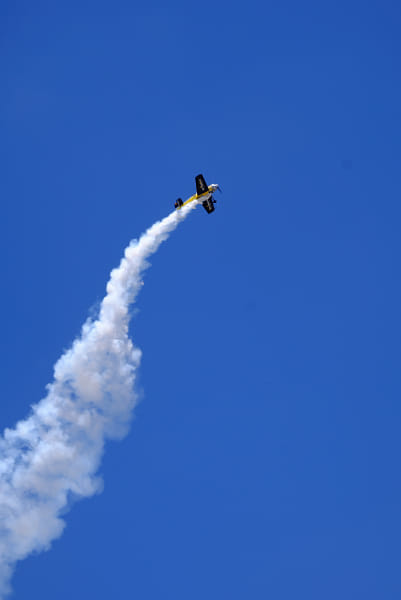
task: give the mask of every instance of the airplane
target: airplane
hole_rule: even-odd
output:
[[[195,201],[202,204],[208,214],[212,213],[215,209],[214,205],[216,201],[213,197],[213,193],[217,190],[221,191],[218,184],[211,184],[209,187],[206,183],[204,178],[202,174],[200,174],[195,177],[196,187],[196,194],[192,196],[184,202],[180,197],[175,203],[175,208],[179,209],[191,202]]]

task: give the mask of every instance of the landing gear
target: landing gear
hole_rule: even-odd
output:
[[[175,203],[175,207],[176,209],[181,207],[183,204],[183,200],[180,198],[179,197]]]

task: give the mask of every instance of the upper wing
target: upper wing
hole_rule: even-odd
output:
[[[202,174],[200,174],[195,177],[196,185],[196,191],[198,196],[199,196],[207,192],[208,192],[208,187]]]

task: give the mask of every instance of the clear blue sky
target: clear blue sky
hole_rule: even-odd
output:
[[[2,277],[1,311],[1,428],[14,425],[45,392],[55,361],[74,339],[92,307],[102,298],[109,272],[117,264],[128,241],[170,211],[176,198],[193,194],[193,176],[202,171],[208,182],[219,182],[224,190],[213,216],[197,209],[152,259],[132,322],[132,338],[144,351],[140,382],[143,394],[130,435],[121,443],[109,443],[101,470],[106,485],[103,494],[75,505],[67,517],[67,530],[49,551],[20,563],[13,581],[16,599],[213,599],[398,600],[401,596],[400,295],[401,19],[399,2],[189,2],[2,1],[0,9],[0,124],[1,178],[0,256]]]

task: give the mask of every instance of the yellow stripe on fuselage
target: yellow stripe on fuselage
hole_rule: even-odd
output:
[[[192,196],[188,199],[180,206],[177,208],[179,209],[186,205],[195,200],[198,200],[212,192],[211,186],[209,186],[208,191],[203,193],[203,194],[198,195],[196,194]]]

